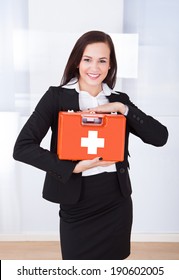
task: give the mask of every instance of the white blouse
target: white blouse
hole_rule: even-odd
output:
[[[66,85],[62,87],[70,89],[75,89],[79,94],[79,104],[80,110],[87,110],[89,107],[90,109],[104,104],[109,103],[109,102],[106,96],[112,95],[111,94],[112,92],[116,94],[118,94],[116,92],[109,88],[107,84],[103,83],[102,86],[102,91],[96,96],[95,97],[89,94],[88,92],[84,91],[80,91],[78,82],[74,83],[74,81],[71,81]],[[102,167],[100,166],[89,169],[83,172],[82,171],[82,176],[88,176],[97,174],[105,172],[115,172],[116,170],[116,165],[114,164],[111,165],[106,167]]]

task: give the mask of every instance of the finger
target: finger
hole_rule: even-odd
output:
[[[97,158],[94,158],[90,160],[84,160],[80,161],[81,166],[82,165],[85,165],[88,166],[86,165],[90,166],[99,162],[99,160],[100,162],[99,157],[95,157]]]
[[[103,158],[101,157],[97,157],[93,159],[92,158],[91,163],[96,163],[103,160]]]

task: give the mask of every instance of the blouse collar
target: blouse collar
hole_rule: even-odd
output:
[[[79,84],[77,79],[75,78],[74,78],[70,80],[68,84],[67,82],[67,84],[62,87],[64,88],[70,89],[74,89],[79,93],[80,93]],[[101,94],[102,93],[106,96],[110,96],[112,92],[113,93],[117,93],[109,87],[106,83],[102,83],[102,90]]]

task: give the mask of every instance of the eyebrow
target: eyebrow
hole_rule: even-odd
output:
[[[106,57],[101,57],[98,59],[104,59],[108,60],[108,58]],[[92,57],[87,55],[83,55],[83,57],[85,57],[92,58]]]

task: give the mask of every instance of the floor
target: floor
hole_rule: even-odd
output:
[[[57,242],[51,241],[53,242],[0,242],[0,259],[3,260],[57,260],[61,259],[60,244]],[[179,243],[157,242],[133,242],[131,246],[131,256],[127,259],[132,260],[179,260]]]

